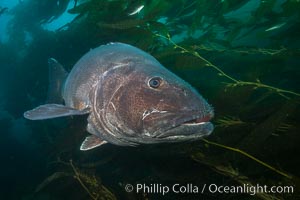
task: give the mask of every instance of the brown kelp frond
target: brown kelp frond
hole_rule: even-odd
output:
[[[54,173],[48,177],[41,183],[36,187],[35,191],[36,193],[39,192],[47,186],[54,181],[58,179],[64,178],[69,176],[70,177],[74,175],[72,173],[62,172],[56,172]]]
[[[255,188],[256,186],[248,177],[241,174],[238,170],[238,169],[233,168],[231,164],[229,163],[224,163],[220,164],[218,161],[205,157],[201,154],[198,153],[191,156],[193,160],[200,163],[208,166],[216,172],[224,176],[229,177],[233,180],[238,184],[239,184],[241,188]],[[282,199],[274,195],[256,191],[256,192],[250,195],[254,195],[260,199],[266,200],[270,200],[270,199],[274,200],[278,200]],[[237,189],[239,186],[235,186],[234,188]]]
[[[99,27],[115,29],[124,30],[124,29],[137,28],[135,27],[140,26],[144,24],[145,24],[145,22],[144,20],[134,19],[125,19],[127,20],[123,20],[112,23],[99,22],[98,25]]]
[[[247,157],[265,167],[266,167],[271,170],[287,178],[291,179],[294,178],[290,175],[277,169],[274,167],[258,159],[244,151],[233,147],[228,146],[214,142],[210,141],[206,139],[201,139],[201,140],[210,145],[216,146],[219,147],[232,151],[239,153]]]
[[[211,44],[204,45],[204,44],[199,45],[195,45],[193,46],[195,50],[199,50],[213,52],[217,52],[221,53],[224,52],[242,54],[256,54],[273,56],[283,54],[290,53],[288,52],[300,53],[300,49],[292,50],[288,50],[286,47],[282,46],[282,47],[278,49],[262,48],[240,47],[242,48],[231,48],[225,47],[215,44],[211,43]]]
[[[296,114],[299,103],[296,98],[292,100],[287,100],[284,104],[279,107],[270,115],[262,121],[256,125],[254,129],[246,136],[239,142],[239,148],[245,149],[246,150],[252,154],[257,154],[262,150],[261,147],[263,147],[268,140],[268,139],[272,138],[272,134],[276,132],[281,125],[281,123],[286,122],[290,119],[287,118]],[[252,148],[254,144],[258,148]]]
[[[282,132],[286,132],[293,128],[295,128],[295,126],[289,123],[284,122],[280,123],[280,124],[277,129],[277,131]]]
[[[259,88],[267,89],[268,90],[274,92],[279,95],[287,99],[290,99],[290,96],[295,96],[300,97],[300,93],[295,92],[290,90],[283,89],[272,86],[262,83],[259,81],[254,82],[248,81],[242,81],[235,78],[226,73],[221,69],[200,55],[197,51],[191,50],[182,46],[179,45],[172,40],[170,34],[167,34],[166,36],[159,34],[155,33],[155,36],[167,40],[174,48],[179,50],[182,53],[187,53],[197,57],[203,61],[205,62],[207,67],[210,67],[217,71],[218,75],[223,77],[227,79],[233,83],[228,83],[228,86],[232,87],[243,86],[252,86],[254,89]]]
[[[70,164],[72,168],[75,175],[74,177],[80,184],[85,190],[93,200],[115,200],[116,198],[114,194],[110,191],[103,185],[99,182],[95,176],[90,176],[79,171],[74,165],[72,160],[70,160]]]
[[[216,120],[217,126],[224,127],[226,127],[245,124],[247,123],[238,118],[233,116],[224,116],[220,118],[219,118]]]
[[[79,168],[75,166],[72,160],[71,159],[68,163],[64,161],[59,158],[57,161],[52,163],[53,164],[61,164],[66,167],[71,167],[71,171],[66,171],[68,172],[62,171],[56,172],[51,175],[45,179],[42,183],[37,186],[35,192],[37,193],[44,189],[46,187],[52,182],[62,178],[68,177],[72,177],[76,180],[77,180],[81,187],[85,190],[92,200],[115,200],[116,196],[107,188],[102,184],[100,179],[94,175],[87,173],[82,172]]]

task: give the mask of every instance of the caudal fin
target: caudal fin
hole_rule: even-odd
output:
[[[49,58],[48,60],[49,70],[49,85],[47,99],[47,103],[63,103],[62,91],[63,89],[64,83],[68,75],[68,74],[61,64],[58,61],[53,58]]]

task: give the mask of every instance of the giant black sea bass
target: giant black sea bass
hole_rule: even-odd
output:
[[[88,150],[107,143],[124,146],[134,146],[140,144],[171,142],[194,141],[210,134],[213,130],[213,125],[209,121],[213,116],[213,109],[197,91],[186,82],[162,66],[155,58],[143,51],[133,46],[121,43],[110,43],[91,50],[77,62],[69,74],[63,68],[54,58],[49,59],[49,70],[50,84],[49,93],[53,103],[42,105],[24,113],[24,117],[31,120],[40,120],[73,115],[87,115],[87,130],[91,135],[87,136],[79,149]]]

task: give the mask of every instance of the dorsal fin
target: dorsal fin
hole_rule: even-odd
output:
[[[49,85],[47,99],[47,103],[56,103],[60,104],[64,102],[63,101],[62,92],[65,80],[68,75],[68,74],[63,67],[58,61],[53,58],[49,58],[48,60],[49,70]]]

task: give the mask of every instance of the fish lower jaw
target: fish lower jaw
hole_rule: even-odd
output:
[[[195,123],[191,122],[186,122],[188,123],[184,123],[181,125],[192,126],[199,125],[203,125],[207,123],[208,122],[202,122],[198,123],[194,122]]]
[[[201,122],[197,123],[184,123],[172,128],[171,128],[164,132],[157,135],[156,138],[160,138],[169,139],[171,140],[177,138],[185,138],[184,140],[194,139],[203,137],[204,136],[210,135],[214,128],[213,124],[210,122]]]
[[[204,124],[208,122],[209,122],[212,117],[209,115],[202,117],[196,117],[183,123],[182,125],[199,125]]]

